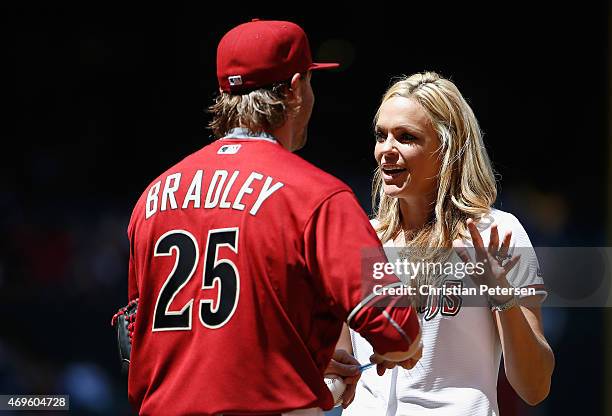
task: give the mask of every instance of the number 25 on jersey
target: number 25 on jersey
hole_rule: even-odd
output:
[[[156,243],[154,251],[155,257],[176,255],[175,263],[171,272],[164,282],[157,299],[154,313],[152,331],[192,330],[192,316],[193,298],[178,311],[169,310],[171,304],[176,296],[192,277],[197,267],[200,253],[197,240],[192,234],[184,230],[172,230],[161,236]],[[208,299],[199,301],[198,315],[202,325],[210,329],[217,329],[222,327],[230,320],[234,313],[239,299],[240,289],[240,276],[235,264],[229,259],[218,259],[218,252],[220,247],[227,246],[237,255],[239,228],[211,229],[208,234],[205,252],[202,290],[213,289],[216,282],[219,295],[215,306],[212,300]]]

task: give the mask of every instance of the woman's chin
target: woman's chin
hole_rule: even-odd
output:
[[[397,198],[402,197],[405,192],[405,187],[403,186],[399,186],[391,184],[384,184],[383,187],[383,191],[388,197]]]

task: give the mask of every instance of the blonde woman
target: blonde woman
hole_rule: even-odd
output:
[[[502,291],[481,298],[481,306],[458,296],[428,296],[421,309],[423,357],[412,369],[396,368],[384,372],[386,362],[379,362],[379,377],[374,370],[364,371],[353,402],[345,411],[344,415],[498,415],[496,389],[499,364],[503,353],[505,371],[510,384],[525,402],[535,405],[547,397],[554,365],[554,355],[543,334],[540,304],[546,295],[534,251],[525,230],[512,214],[492,208],[496,198],[496,184],[491,166],[474,113],[454,84],[435,73],[425,72],[401,79],[391,86],[384,96],[375,118],[375,156],[378,166],[373,183],[374,217],[372,223],[385,247],[402,247],[401,252],[422,254],[425,246],[432,253],[448,251],[456,262],[480,264],[483,268],[469,277],[446,274],[435,277],[421,273],[412,284],[418,288],[425,285],[503,288],[531,288],[527,296],[522,297]],[[361,362],[367,362],[373,352],[368,342],[352,331],[350,335],[355,356]]]

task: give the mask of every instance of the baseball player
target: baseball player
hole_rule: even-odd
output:
[[[362,267],[369,261],[385,261],[379,241],[350,188],[292,153],[303,146],[315,97],[310,84],[311,72],[338,65],[313,63],[306,35],[300,27],[289,22],[255,20],[231,29],[218,44],[217,71],[220,94],[212,108],[211,127],[218,139],[184,159],[152,181],[135,205],[128,229],[130,243],[129,300],[138,304],[135,322],[131,323],[133,341],[128,383],[129,400],[141,415],[276,415],[285,414],[318,415],[332,407],[332,397],[323,380],[344,321],[371,343],[379,360],[403,364],[420,351],[420,327],[413,307],[394,307],[400,299],[392,296],[371,296],[368,278],[362,279]],[[398,285],[398,279],[386,274],[376,285]],[[364,260],[362,249],[370,247],[378,254]]]

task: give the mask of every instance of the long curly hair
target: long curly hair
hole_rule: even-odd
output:
[[[497,196],[496,184],[493,170],[483,142],[482,134],[473,111],[453,82],[433,72],[423,72],[399,79],[384,94],[381,104],[393,97],[402,97],[412,99],[419,103],[428,115],[440,141],[439,155],[441,164],[437,178],[438,190],[430,218],[424,227],[412,235],[407,243],[408,249],[442,249],[452,247],[452,241],[458,238],[467,237],[466,219],[471,218],[477,219],[489,212]],[[383,190],[383,181],[380,166],[375,171],[372,190],[372,204],[377,222],[376,230],[383,243],[397,237],[402,230],[399,199],[386,195]],[[380,113],[380,106],[375,117],[375,125],[378,120]]]

